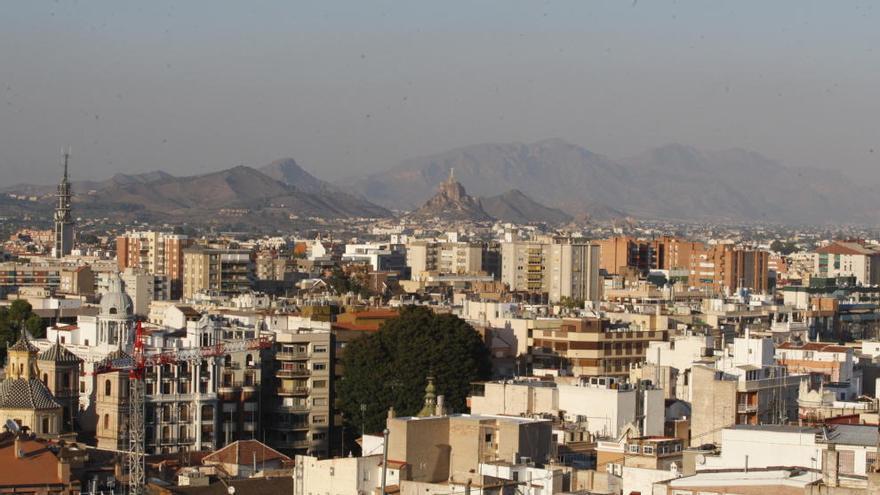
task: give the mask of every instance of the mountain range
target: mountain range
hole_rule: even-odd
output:
[[[259,168],[240,166],[207,174],[179,177],[160,171],[138,174],[118,174],[106,180],[73,182],[75,206],[84,214],[126,215],[144,219],[211,219],[221,210],[239,209],[256,216],[388,217],[395,211],[415,211],[429,200],[451,174],[470,192],[472,204],[444,200],[430,208],[432,215],[445,205],[474,213],[505,221],[563,223],[573,219],[605,219],[627,216],[681,220],[734,221],[768,221],[792,223],[877,223],[878,212],[873,189],[854,183],[838,172],[785,166],[753,151],[738,149],[708,151],[678,144],[667,145],[630,157],[613,159],[555,138],[531,143],[480,144],[407,160],[387,170],[329,183],[310,174],[288,157]],[[10,199],[7,195],[0,203],[0,214],[38,213],[39,209],[51,209],[54,186],[17,185],[0,188],[0,192],[42,197],[38,203]]]
[[[560,209],[575,217],[603,218],[628,215],[639,217],[690,220],[772,221],[794,223],[877,222],[877,210],[872,190],[854,183],[835,171],[787,167],[757,153],[741,149],[706,151],[679,144],[663,146],[632,157],[613,159],[558,139],[551,139],[532,143],[480,144],[404,161],[389,170],[337,181],[336,185],[385,207],[411,210],[426,200],[453,169],[457,179],[475,196],[491,196],[518,190],[543,205]]]

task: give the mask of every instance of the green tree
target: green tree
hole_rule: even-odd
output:
[[[489,352],[476,330],[457,316],[445,314],[439,315],[426,308],[413,306],[402,309],[400,316],[385,323],[378,332],[368,335],[349,344],[343,357],[344,376],[337,387],[339,405],[350,425],[359,429],[363,422],[368,432],[383,430],[388,408],[393,406],[398,415],[414,415],[422,408],[428,374],[433,376],[438,396],[443,394],[448,411],[465,411],[471,382],[489,378],[491,371]],[[362,403],[367,411],[362,413]]]
[[[46,331],[46,325],[41,317],[34,313],[31,304],[24,300],[15,300],[7,307],[0,308],[0,348],[5,352],[6,344],[11,344],[19,338],[21,328],[23,323],[25,329],[33,336],[37,338],[45,337]]]

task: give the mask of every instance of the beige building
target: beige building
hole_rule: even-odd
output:
[[[667,330],[642,330],[629,327],[614,328],[608,320],[597,318],[580,318],[578,319],[563,319],[560,328],[534,329],[529,342],[533,363],[533,371],[534,375],[553,374],[571,374],[575,376],[609,376],[621,378],[628,377],[631,366],[644,361],[649,342],[666,339]]]
[[[94,295],[95,289],[95,279],[94,274],[89,266],[85,265],[76,267],[66,267],[61,270],[60,275],[60,281],[58,289],[60,293],[73,295],[90,296]]]
[[[516,463],[528,460],[539,466],[552,458],[552,422],[548,420],[502,416],[476,415],[445,415],[441,416],[389,418],[386,425],[389,431],[388,456],[389,460],[406,463],[409,470],[406,474],[401,473],[401,480],[429,483],[447,483],[464,484],[469,481],[476,486],[482,486],[483,480],[480,474],[480,464],[501,461]]]
[[[570,238],[547,239],[543,238],[535,241],[525,241],[503,242],[501,246],[501,280],[512,291],[521,291],[547,294],[550,302],[557,302],[565,298],[588,301],[598,301],[601,297],[601,285],[599,277],[599,261],[600,251],[597,245]]]
[[[255,270],[253,254],[250,250],[238,249],[215,249],[200,247],[192,247],[183,250],[184,261],[183,282],[183,298],[187,299],[192,298],[194,294],[204,291],[225,294],[235,294],[251,290],[255,279]]]
[[[283,452],[290,454],[327,457],[340,449],[341,439],[342,419],[335,407],[335,386],[342,372],[339,362],[344,343],[362,335],[364,331],[311,328],[293,328],[276,331],[274,360],[272,371],[271,396],[265,403],[268,408],[270,420],[267,426],[266,443]]]
[[[568,241],[555,243],[549,246],[549,299],[550,303],[560,301],[566,298],[578,301],[587,301],[598,302],[601,298],[602,285],[599,275],[599,263],[600,249],[598,245],[585,243],[575,243]]]
[[[40,381],[40,372],[37,362],[38,349],[23,335],[18,341],[7,349],[7,362],[5,379],[0,384],[0,424],[5,424],[7,420],[11,420],[22,426],[26,426],[33,432],[41,436],[56,435],[63,431],[63,407],[54,397],[44,382]]]
[[[407,265],[410,269],[412,280],[422,280],[429,272],[443,275],[476,275],[482,273],[482,245],[463,242],[440,242],[425,240],[417,240],[407,243],[406,248]]]
[[[692,394],[691,445],[695,446],[710,443],[718,444],[721,440],[722,429],[737,424],[755,425],[760,424],[782,424],[797,420],[799,387],[805,375],[788,375],[784,367],[743,365],[737,367],[734,374],[701,365],[691,367],[690,377]]]

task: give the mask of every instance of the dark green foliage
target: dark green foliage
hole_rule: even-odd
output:
[[[384,428],[388,408],[393,406],[398,416],[415,415],[423,407],[426,379],[429,374],[435,376],[436,394],[444,395],[447,410],[451,412],[464,412],[471,382],[489,378],[491,371],[490,355],[481,337],[470,325],[453,315],[438,315],[423,307],[408,307],[401,310],[401,316],[385,323],[379,331],[352,342],[346,347],[343,359],[344,375],[337,388],[340,407],[350,425],[360,430],[363,420],[367,432],[378,432]],[[361,403],[366,406],[365,418],[361,411]]]
[[[33,337],[40,338],[45,337],[46,326],[41,318],[33,312],[31,304],[24,300],[15,300],[7,307],[0,307],[0,354],[5,355],[6,346],[15,342],[19,338],[22,322],[27,330]]]
[[[779,240],[774,240],[770,246],[771,251],[779,253],[783,255],[788,255],[801,250],[796,243],[792,242],[783,242]]]

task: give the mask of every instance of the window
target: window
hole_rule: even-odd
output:
[[[317,389],[321,389],[326,388],[327,384],[327,380],[313,380],[312,385],[313,388]]]
[[[629,445],[628,448],[628,452],[631,453],[635,454],[639,453],[640,450],[638,445]]]
[[[313,405],[318,406],[326,406],[327,404],[327,399],[325,398],[314,398],[313,401]]]
[[[105,380],[104,392],[105,396],[110,396],[111,394],[112,387],[111,380],[107,379],[108,380]]]
[[[326,439],[326,434],[327,433],[323,432],[312,433],[312,439],[315,440],[322,440]]]
[[[647,455],[653,455],[654,453],[654,447],[652,446],[645,446],[643,449],[643,453]]]
[[[84,342],[84,344],[87,348],[89,345],[89,339],[85,339]]]
[[[326,368],[326,363],[313,363],[313,365],[312,369],[316,371],[325,370]]]
[[[103,429],[106,431],[109,430],[109,426],[110,420],[109,414],[105,414],[104,417],[103,425]]]
[[[317,415],[312,417],[312,423],[315,424],[326,424],[327,419],[326,416],[321,415]]]
[[[326,353],[327,351],[327,346],[325,345],[315,345],[313,351],[314,349],[314,353]]]

